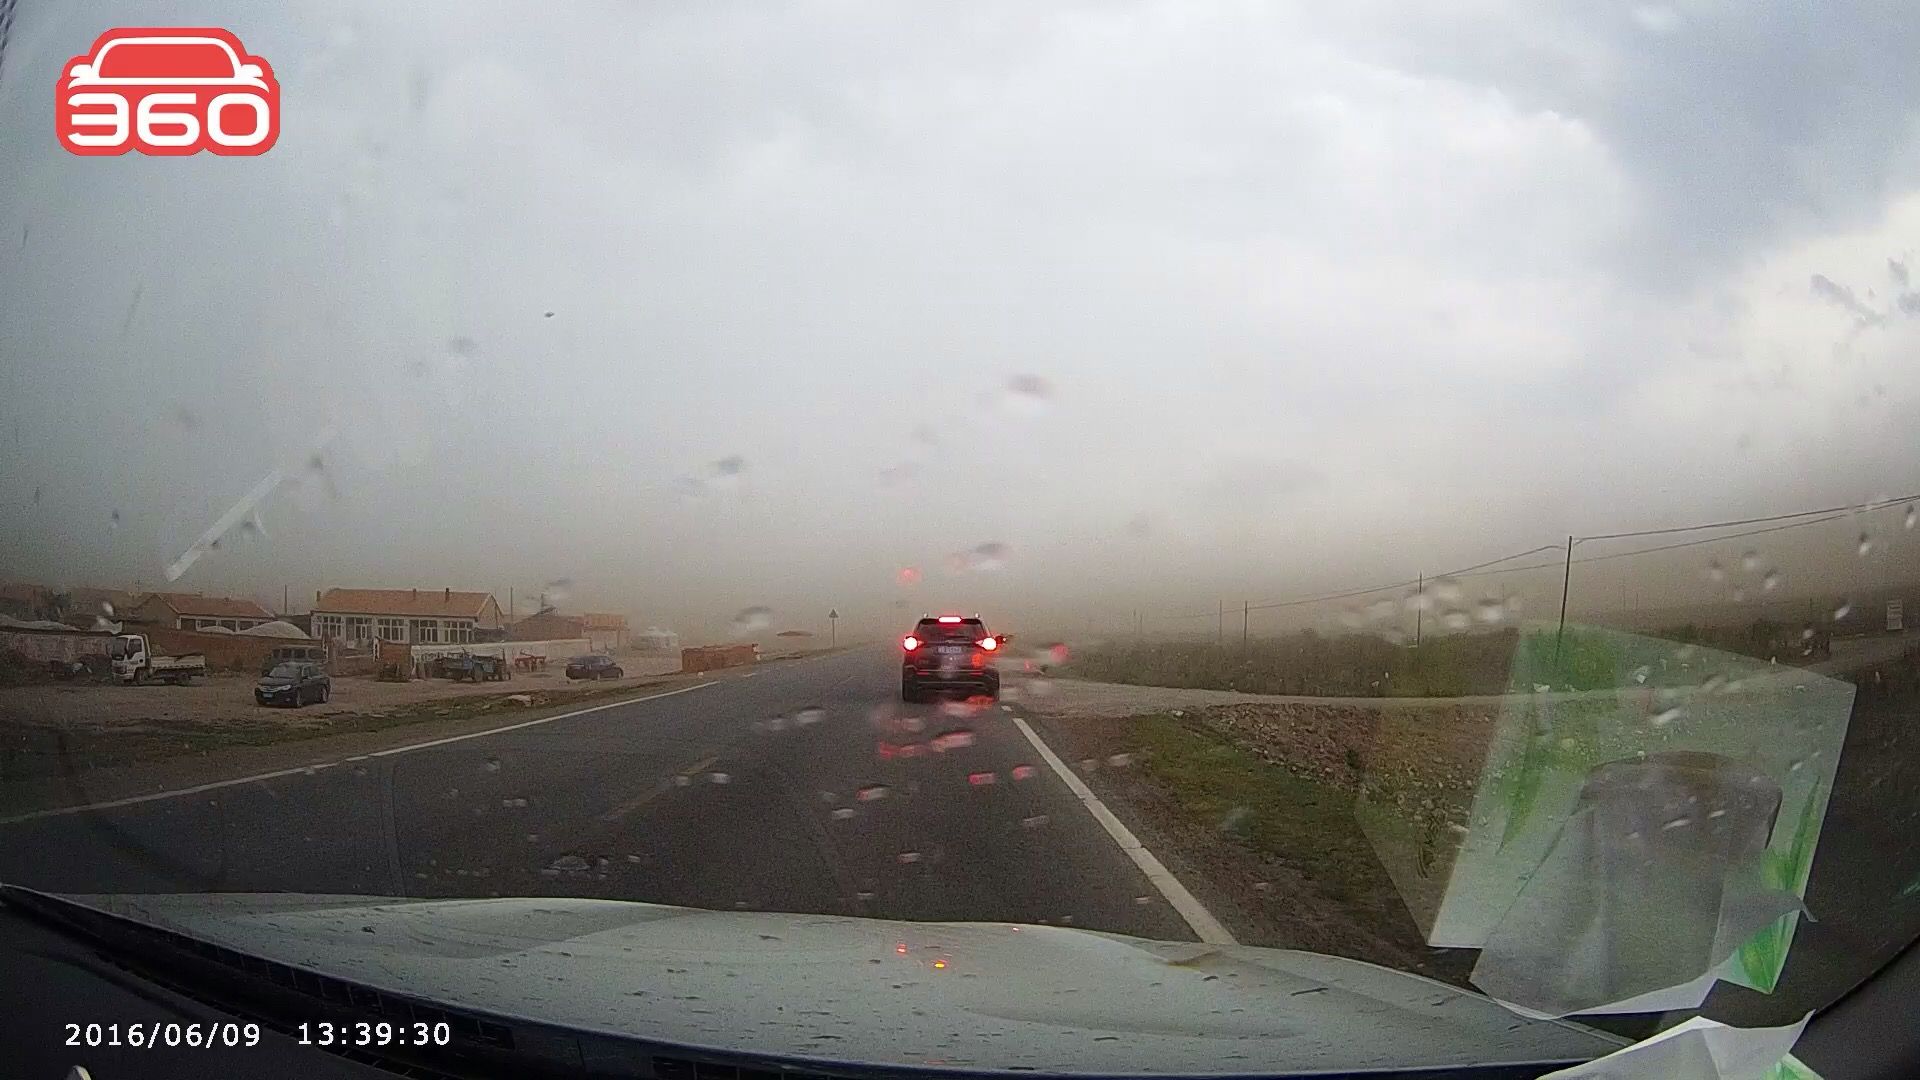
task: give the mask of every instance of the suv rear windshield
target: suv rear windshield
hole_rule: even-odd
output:
[[[978,619],[966,619],[956,623],[943,623],[936,620],[924,620],[919,623],[915,631],[915,636],[928,641],[949,641],[958,640],[975,641],[985,636],[985,630],[982,621]]]

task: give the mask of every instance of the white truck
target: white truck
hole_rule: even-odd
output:
[[[113,672],[124,683],[141,683],[163,681],[184,684],[194,677],[204,677],[207,670],[204,655],[195,653],[173,656],[155,655],[147,636],[135,633],[115,635],[108,646]]]

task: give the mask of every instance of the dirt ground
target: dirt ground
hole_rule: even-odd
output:
[[[155,684],[139,686],[111,683],[54,683],[0,688],[0,723],[23,723],[66,730],[104,732],[135,729],[147,725],[175,726],[188,723],[210,727],[228,723],[254,723],[271,714],[289,725],[318,723],[333,717],[382,713],[444,699],[585,687],[612,688],[634,685],[679,670],[678,656],[623,656],[624,679],[572,684],[559,669],[517,674],[511,681],[473,683],[428,678],[402,683],[379,682],[369,677],[334,678],[330,701],[293,710],[265,709],[253,702],[251,676],[215,674],[186,686]]]

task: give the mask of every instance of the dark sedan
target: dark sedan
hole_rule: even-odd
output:
[[[257,682],[254,693],[257,704],[297,707],[313,702],[324,703],[330,698],[330,676],[319,665],[305,662],[287,661],[275,666]]]
[[[603,655],[588,655],[571,658],[564,671],[568,679],[617,679],[623,677],[624,673],[623,669],[616,665],[612,657]]]

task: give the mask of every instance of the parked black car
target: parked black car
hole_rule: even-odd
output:
[[[326,702],[330,696],[330,677],[321,666],[308,662],[288,661],[275,666],[257,682],[254,693],[257,704],[298,707],[311,702]]]
[[[568,679],[594,679],[621,678],[624,674],[623,669],[616,665],[611,656],[602,655],[588,655],[571,658],[564,671]]]

